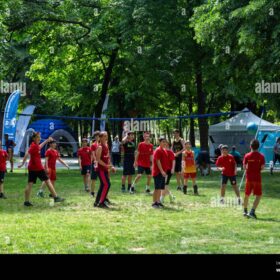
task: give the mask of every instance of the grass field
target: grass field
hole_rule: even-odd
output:
[[[38,181],[33,190],[32,196],[33,208],[23,208],[23,191],[28,177],[20,171],[6,175],[5,189],[8,200],[0,200],[0,253],[58,253],[62,254],[85,253],[153,253],[157,254],[168,253],[258,253],[280,253],[280,214],[279,210],[280,198],[279,173],[271,176],[267,173],[263,173],[263,183],[264,195],[257,213],[259,220],[246,219],[242,215],[242,209],[236,206],[222,207],[213,204],[219,193],[219,174],[198,178],[200,197],[191,194],[185,195],[175,190],[175,178],[171,179],[173,192],[176,196],[176,201],[173,205],[166,199],[166,209],[152,209],[151,204],[151,197],[144,193],[145,180],[141,180],[136,194],[120,193],[120,171],[111,177],[112,187],[108,197],[116,204],[109,210],[93,208],[93,200],[82,188],[82,180],[78,170],[65,171],[58,170],[57,190],[60,196],[66,198],[66,202],[50,207],[50,198],[36,198],[36,192],[39,186]],[[226,197],[234,197],[232,189],[228,186]],[[237,179],[240,181],[241,173]]]

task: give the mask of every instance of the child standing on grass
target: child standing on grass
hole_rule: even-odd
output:
[[[51,194],[54,199],[54,202],[61,202],[65,199],[58,197],[52,184],[49,178],[46,173],[41,161],[41,157],[40,152],[44,145],[54,140],[50,137],[39,145],[41,140],[40,133],[36,132],[32,137],[33,141],[28,151],[25,155],[22,162],[18,167],[19,169],[23,166],[27,159],[28,155],[30,155],[30,160],[28,166],[28,183],[25,190],[25,199],[24,206],[34,206],[30,203],[30,199],[32,187],[36,182],[38,178],[45,182]]]
[[[91,153],[92,155],[91,149],[92,148],[88,147],[88,140],[85,138],[83,138],[82,141],[82,146],[78,151],[78,159],[79,165],[81,172],[82,177],[83,175],[84,188],[86,192],[89,192],[90,179],[91,165]]]
[[[65,166],[65,167],[69,169],[69,168],[68,164],[64,162],[61,158],[59,153],[56,149],[57,145],[55,140],[53,140],[49,142],[49,144],[50,148],[46,151],[45,156],[45,170],[49,177],[54,188],[55,188],[56,176],[56,162],[57,160]],[[42,197],[44,197],[44,189],[46,184],[43,182],[37,194],[37,196]],[[52,196],[50,193],[50,197]]]
[[[6,171],[6,162],[9,158],[8,153],[4,150],[2,148],[2,143],[0,139],[0,198],[4,199],[8,198],[4,195],[4,179]]]
[[[163,137],[159,137],[159,146],[155,151],[153,157],[153,164],[152,175],[154,179],[154,183],[155,189],[153,193],[153,202],[152,207],[155,208],[160,208],[164,207],[162,203],[160,201],[160,196],[163,189],[164,191],[167,174],[166,175],[169,166],[168,161],[168,154],[165,148],[166,148],[167,144],[167,140]]]
[[[161,195],[160,200],[161,203],[164,203],[164,197],[167,195],[169,195],[170,203],[171,203],[175,201],[175,197],[171,192],[169,189],[169,185],[171,178],[175,171],[175,156],[173,152],[170,148],[169,143],[167,143],[166,148],[166,149],[168,156],[168,166],[166,174],[167,174],[165,185],[165,189],[161,191]]]
[[[187,185],[188,179],[191,179],[192,181],[193,188],[195,196],[196,195],[198,195],[198,187],[196,183],[196,170],[195,157],[194,153],[191,148],[191,142],[188,140],[185,145],[186,150],[183,153],[182,165],[184,174],[184,182],[183,193],[186,194],[187,194]]]
[[[110,155],[108,146],[107,142],[108,138],[108,135],[106,131],[104,131],[100,133],[99,137],[100,143],[96,151],[96,157],[98,164],[98,174],[100,181],[100,185],[96,198],[94,205],[96,208],[96,206],[102,208],[109,208],[108,204],[111,204],[107,196],[111,185],[110,181],[109,174],[110,171],[115,172],[115,168],[111,165],[110,160]]]
[[[94,140],[91,146],[91,196],[94,197],[95,193],[95,186],[98,175],[97,164],[96,155],[96,151],[99,145],[99,137],[100,131],[95,131],[93,136],[93,140]]]
[[[235,160],[233,156],[229,154],[229,150],[227,145],[223,145],[221,148],[221,156],[219,156],[216,162],[216,166],[218,167],[218,170],[222,171],[221,197],[220,202],[220,203],[224,205],[224,201],[226,186],[229,179],[238,199],[238,204],[241,205],[240,191],[239,190],[237,186],[236,178],[237,172],[237,168]]]
[[[251,152],[246,154],[243,161],[243,166],[246,173],[246,183],[245,190],[244,207],[244,211],[243,215],[247,217],[255,218],[256,219],[257,217],[255,213],[261,199],[262,193],[261,170],[263,170],[265,165],[265,160],[264,155],[258,152],[259,146],[259,142],[256,138],[250,142]],[[253,206],[248,216],[247,210],[249,198],[252,192],[256,196],[254,201]]]

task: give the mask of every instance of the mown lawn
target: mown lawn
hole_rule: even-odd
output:
[[[93,200],[82,188],[82,180],[78,170],[65,171],[58,170],[57,190],[60,196],[65,197],[66,201],[51,207],[49,198],[36,198],[36,192],[39,186],[38,181],[34,188],[32,196],[33,208],[23,208],[23,192],[27,179],[21,170],[6,176],[5,185],[7,200],[0,200],[0,253],[50,253],[54,254],[93,253],[149,253],[157,254],[170,253],[223,253],[280,253],[280,198],[279,173],[272,176],[267,173],[263,174],[264,197],[257,212],[258,220],[247,219],[242,216],[242,208],[235,206],[222,207],[214,203],[219,193],[219,174],[198,178],[200,197],[191,194],[185,195],[175,190],[175,178],[171,185],[177,201],[172,205],[166,198],[166,209],[152,209],[151,204],[151,196],[144,194],[145,180],[140,181],[137,194],[120,193],[120,183],[121,171],[111,177],[112,185],[109,197],[116,204],[109,210],[93,208]],[[232,189],[228,185],[227,198],[234,197]],[[239,173],[238,181],[242,177]]]

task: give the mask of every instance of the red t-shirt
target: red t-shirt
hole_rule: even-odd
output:
[[[30,156],[30,160],[28,166],[28,170],[31,171],[39,171],[44,170],[44,168],[41,161],[41,156],[40,151],[41,153],[41,149],[39,145],[40,144],[35,144],[33,141],[28,151],[28,152]]]
[[[100,158],[105,164],[109,164],[110,160],[109,149],[107,144],[101,144],[98,146],[102,148],[101,156]],[[98,164],[98,170],[101,171],[101,170],[104,171],[108,171],[108,168],[102,165]]]
[[[98,142],[95,141],[91,146],[90,148],[91,148],[92,153],[96,151],[99,145]]]
[[[168,169],[166,169],[171,171],[173,166],[173,162],[175,159],[175,155],[173,151],[171,150],[167,150],[168,158]]]
[[[224,155],[219,156],[216,162],[216,166],[220,167],[224,167],[225,168],[222,172],[223,175],[228,176],[235,176],[235,167],[236,163],[234,157],[232,155],[228,154],[227,156],[222,156]]]
[[[1,172],[5,172],[6,170],[6,162],[8,159],[8,155],[6,151],[1,149],[0,150],[0,170]]]
[[[261,166],[265,164],[265,160],[264,155],[258,152],[251,152],[246,154],[243,160],[243,164],[246,165],[247,165],[246,176],[246,177],[248,181],[257,182],[261,182]]]
[[[167,172],[169,164],[169,160],[167,151],[164,149],[160,147],[159,147],[155,150],[153,158],[153,165],[152,176],[157,176],[160,172],[160,171],[157,164],[157,160],[160,160],[161,165],[164,172]]]
[[[56,167],[56,161],[60,156],[57,150],[52,149],[48,149],[45,154],[45,157],[48,157],[48,168],[54,169],[55,171]]]
[[[91,148],[89,147],[83,147],[78,150],[78,157],[82,158],[81,159],[81,165],[84,166],[91,165]]]
[[[149,168],[150,166],[150,156],[153,155],[153,145],[149,143],[149,144],[144,143],[146,142],[140,142],[138,146],[138,163],[137,161],[138,166],[144,167],[145,168]]]

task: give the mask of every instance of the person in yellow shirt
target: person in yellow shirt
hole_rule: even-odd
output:
[[[198,195],[198,187],[196,183],[196,172],[195,155],[193,150],[192,149],[191,143],[188,139],[185,144],[185,150],[183,153],[182,166],[184,177],[184,182],[183,193],[186,194],[187,194],[187,185],[188,179],[191,179],[193,184],[194,194],[197,195]]]

